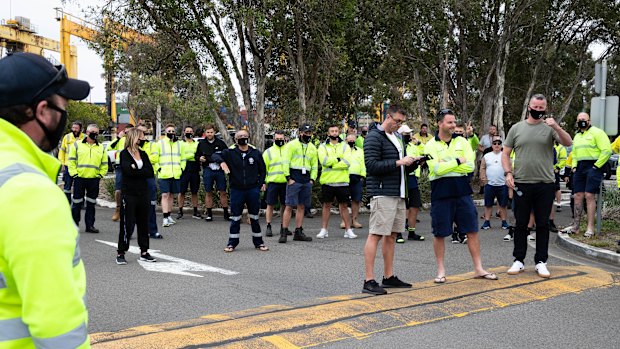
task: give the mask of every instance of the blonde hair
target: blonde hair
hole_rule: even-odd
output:
[[[138,144],[140,137],[144,135],[143,131],[137,128],[132,128],[126,132],[125,150],[126,149],[127,149],[134,152],[138,152],[139,147]]]

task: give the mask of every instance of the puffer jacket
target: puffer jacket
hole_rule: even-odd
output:
[[[387,136],[384,130],[377,128],[372,128],[365,139],[364,144],[364,156],[367,173],[367,180],[366,182],[367,194],[371,196],[389,196],[400,197],[401,169],[396,165],[396,161],[399,160],[399,154],[397,149]]]

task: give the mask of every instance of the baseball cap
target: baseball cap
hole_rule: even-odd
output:
[[[310,132],[314,130],[312,126],[310,124],[306,123],[302,125],[301,126],[299,129],[301,132],[306,132],[310,131]]]
[[[402,134],[403,133],[411,133],[412,131],[412,129],[408,126],[405,124],[403,124],[398,130],[397,132]]]
[[[27,105],[55,94],[70,100],[81,100],[87,97],[90,92],[90,85],[86,81],[68,78],[64,65],[54,66],[42,56],[30,53],[10,53],[0,60],[0,107],[19,105]]]

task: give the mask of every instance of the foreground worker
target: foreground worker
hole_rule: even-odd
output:
[[[0,347],[5,349],[54,348],[89,348],[86,307],[84,301],[86,288],[85,271],[80,255],[78,237],[64,192],[55,184],[61,166],[60,162],[48,153],[57,146],[63,134],[67,120],[66,106],[69,100],[85,99],[90,90],[88,82],[68,78],[64,66],[53,67],[44,57],[28,53],[10,53],[0,61],[0,168],[0,210],[4,217],[12,218],[0,220]]]

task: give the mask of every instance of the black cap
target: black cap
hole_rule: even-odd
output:
[[[299,129],[301,132],[305,132],[310,131],[310,132],[314,130],[312,126],[310,124],[306,123],[304,124],[302,124]]]
[[[30,53],[10,53],[0,60],[0,107],[19,105],[27,105],[55,94],[70,100],[81,100],[87,97],[90,92],[90,86],[88,82],[67,77],[67,73],[64,66],[54,66],[42,56]]]

